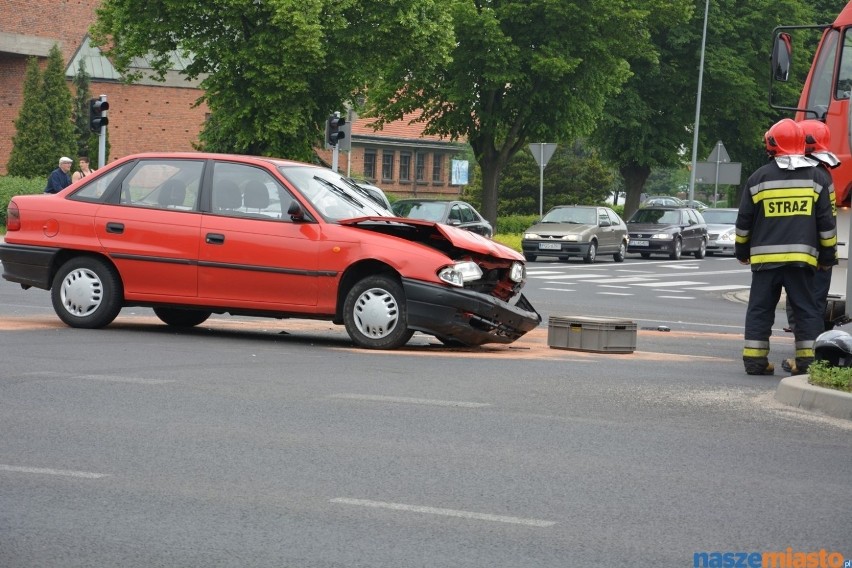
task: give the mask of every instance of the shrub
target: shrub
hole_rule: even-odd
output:
[[[494,230],[495,233],[506,234],[522,234],[528,228],[536,223],[541,218],[537,215],[512,215],[497,218],[497,225]]]
[[[816,361],[808,367],[809,378],[809,382],[817,386],[834,389],[847,392],[852,392],[852,368],[831,366],[825,361]]]
[[[14,195],[35,194],[42,194],[46,185],[46,179],[37,178],[33,179],[13,176],[0,176],[0,223],[5,228],[8,203]]]

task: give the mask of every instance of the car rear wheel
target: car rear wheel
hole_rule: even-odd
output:
[[[682,255],[682,243],[679,238],[675,238],[674,243],[674,247],[670,255],[670,259],[675,260],[679,260]]]
[[[112,265],[100,259],[91,257],[77,257],[71,259],[61,266],[54,277],[51,290],[51,298],[54,309],[59,318],[70,327],[90,329],[101,328],[111,323],[117,316],[121,309],[123,300],[123,287],[119,276]]]
[[[625,261],[626,248],[626,244],[622,241],[619,246],[618,252],[616,252],[613,256],[614,261],[619,263]]]
[[[173,308],[158,307],[153,309],[158,318],[169,326],[185,328],[197,326],[206,321],[212,313],[208,311]]]
[[[372,349],[394,349],[406,344],[413,334],[413,330],[408,330],[406,304],[403,289],[397,280],[385,275],[376,275],[367,277],[356,283],[348,293],[344,305],[343,319],[348,334],[356,345]]]
[[[596,258],[597,244],[594,240],[590,242],[589,248],[586,254],[583,258],[584,263],[589,264],[594,263]]]
[[[706,240],[702,239],[698,250],[696,251],[695,251],[694,255],[696,259],[702,259],[705,257],[706,253]]]

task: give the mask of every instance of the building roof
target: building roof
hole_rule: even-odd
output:
[[[66,67],[65,74],[68,79],[72,79],[76,74],[81,60],[86,71],[94,82],[116,82],[121,81],[122,77],[109,60],[97,47],[91,45],[90,38],[87,34]],[[155,79],[152,72],[153,68],[149,58],[134,58],[130,67],[132,71],[143,71],[143,77],[134,84],[190,88],[198,88],[203,77],[193,80],[188,80],[185,76],[180,74],[192,61],[191,57],[172,51],[171,58],[172,64],[163,81]]]

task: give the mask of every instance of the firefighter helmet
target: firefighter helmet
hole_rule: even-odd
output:
[[[796,121],[786,118],[775,123],[764,135],[765,146],[768,153],[773,157],[792,155],[804,155],[805,144],[803,130]]]
[[[830,151],[831,137],[829,128],[824,122],[814,119],[808,119],[799,123],[803,131],[805,138],[805,153],[809,153]]]
[[[831,366],[840,367],[852,367],[852,336],[847,332],[839,330],[830,330],[819,335],[814,342],[814,359],[827,361]]]

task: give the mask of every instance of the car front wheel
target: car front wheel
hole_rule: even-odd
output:
[[[613,255],[614,261],[618,263],[625,261],[626,247],[625,242],[621,242],[619,246],[618,252]]]
[[[673,245],[673,249],[670,255],[670,259],[675,260],[680,260],[682,253],[682,243],[679,238],[675,238]]]
[[[371,349],[395,349],[406,344],[414,332],[407,327],[407,316],[405,296],[402,287],[396,279],[382,275],[367,277],[356,283],[348,293],[345,299],[343,317],[345,327],[350,337],[356,345]]]
[[[590,264],[595,262],[596,256],[597,244],[594,240],[590,242],[589,248],[586,254],[583,258],[584,263]]]
[[[695,251],[694,255],[696,259],[702,259],[705,257],[706,253],[706,242],[703,238],[700,243],[699,250]]]
[[[158,318],[169,326],[184,328],[193,327],[199,325],[208,319],[212,313],[208,311],[176,308],[157,307],[153,309]]]
[[[54,309],[58,317],[70,327],[90,329],[101,328],[111,323],[117,316],[121,309],[123,300],[123,288],[120,278],[113,266],[102,260],[91,257],[77,257],[69,260],[59,268],[52,283],[51,298]]]

